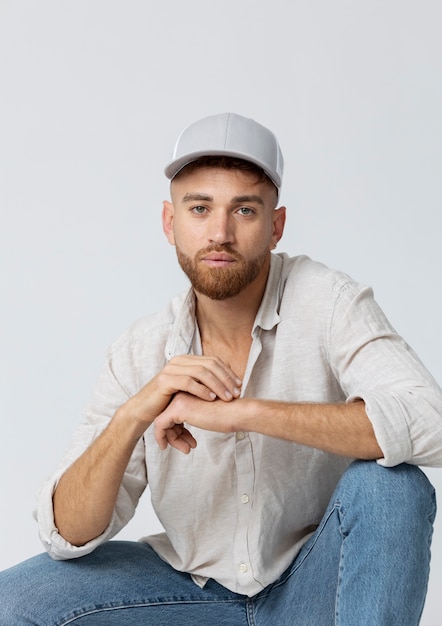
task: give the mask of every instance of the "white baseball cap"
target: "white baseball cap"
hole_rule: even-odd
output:
[[[192,124],[184,129],[178,138],[173,152],[172,159],[164,170],[167,178],[172,179],[187,165],[201,157],[208,156],[229,156],[243,159],[259,166],[267,175],[279,190],[282,184],[283,166],[283,157],[277,139],[272,132],[252,119],[243,117],[234,113],[224,113],[204,118]]]

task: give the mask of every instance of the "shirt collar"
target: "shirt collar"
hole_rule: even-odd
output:
[[[260,328],[264,330],[270,330],[281,321],[278,311],[279,312],[282,289],[281,290],[282,282],[282,271],[283,261],[280,255],[272,253],[270,257],[270,266],[269,273],[263,297],[255,319],[252,335],[254,335],[256,329]]]
[[[196,321],[195,310],[195,293],[191,287],[187,293],[181,295],[181,305],[178,310],[174,323],[165,348],[166,359],[170,360],[173,356],[190,353],[195,330]]]

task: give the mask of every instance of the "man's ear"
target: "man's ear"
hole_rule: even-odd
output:
[[[272,240],[273,248],[276,248],[277,244],[282,237],[284,230],[285,223],[286,217],[286,207],[282,206],[274,210],[273,217],[273,231]]]
[[[173,204],[169,201],[163,201],[162,220],[163,230],[168,240],[171,245],[175,245],[175,241],[173,229],[174,209]]]

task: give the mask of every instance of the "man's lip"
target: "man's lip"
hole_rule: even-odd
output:
[[[237,259],[227,254],[223,253],[210,253],[203,256],[201,260],[220,262],[233,262]]]

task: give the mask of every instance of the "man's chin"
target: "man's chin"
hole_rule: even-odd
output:
[[[229,299],[234,297],[240,294],[245,288],[245,286],[240,286],[233,288],[231,284],[224,287],[218,286],[217,287],[211,286],[203,286],[200,284],[192,284],[193,288],[196,293],[207,297],[210,299],[217,301],[221,301]]]

